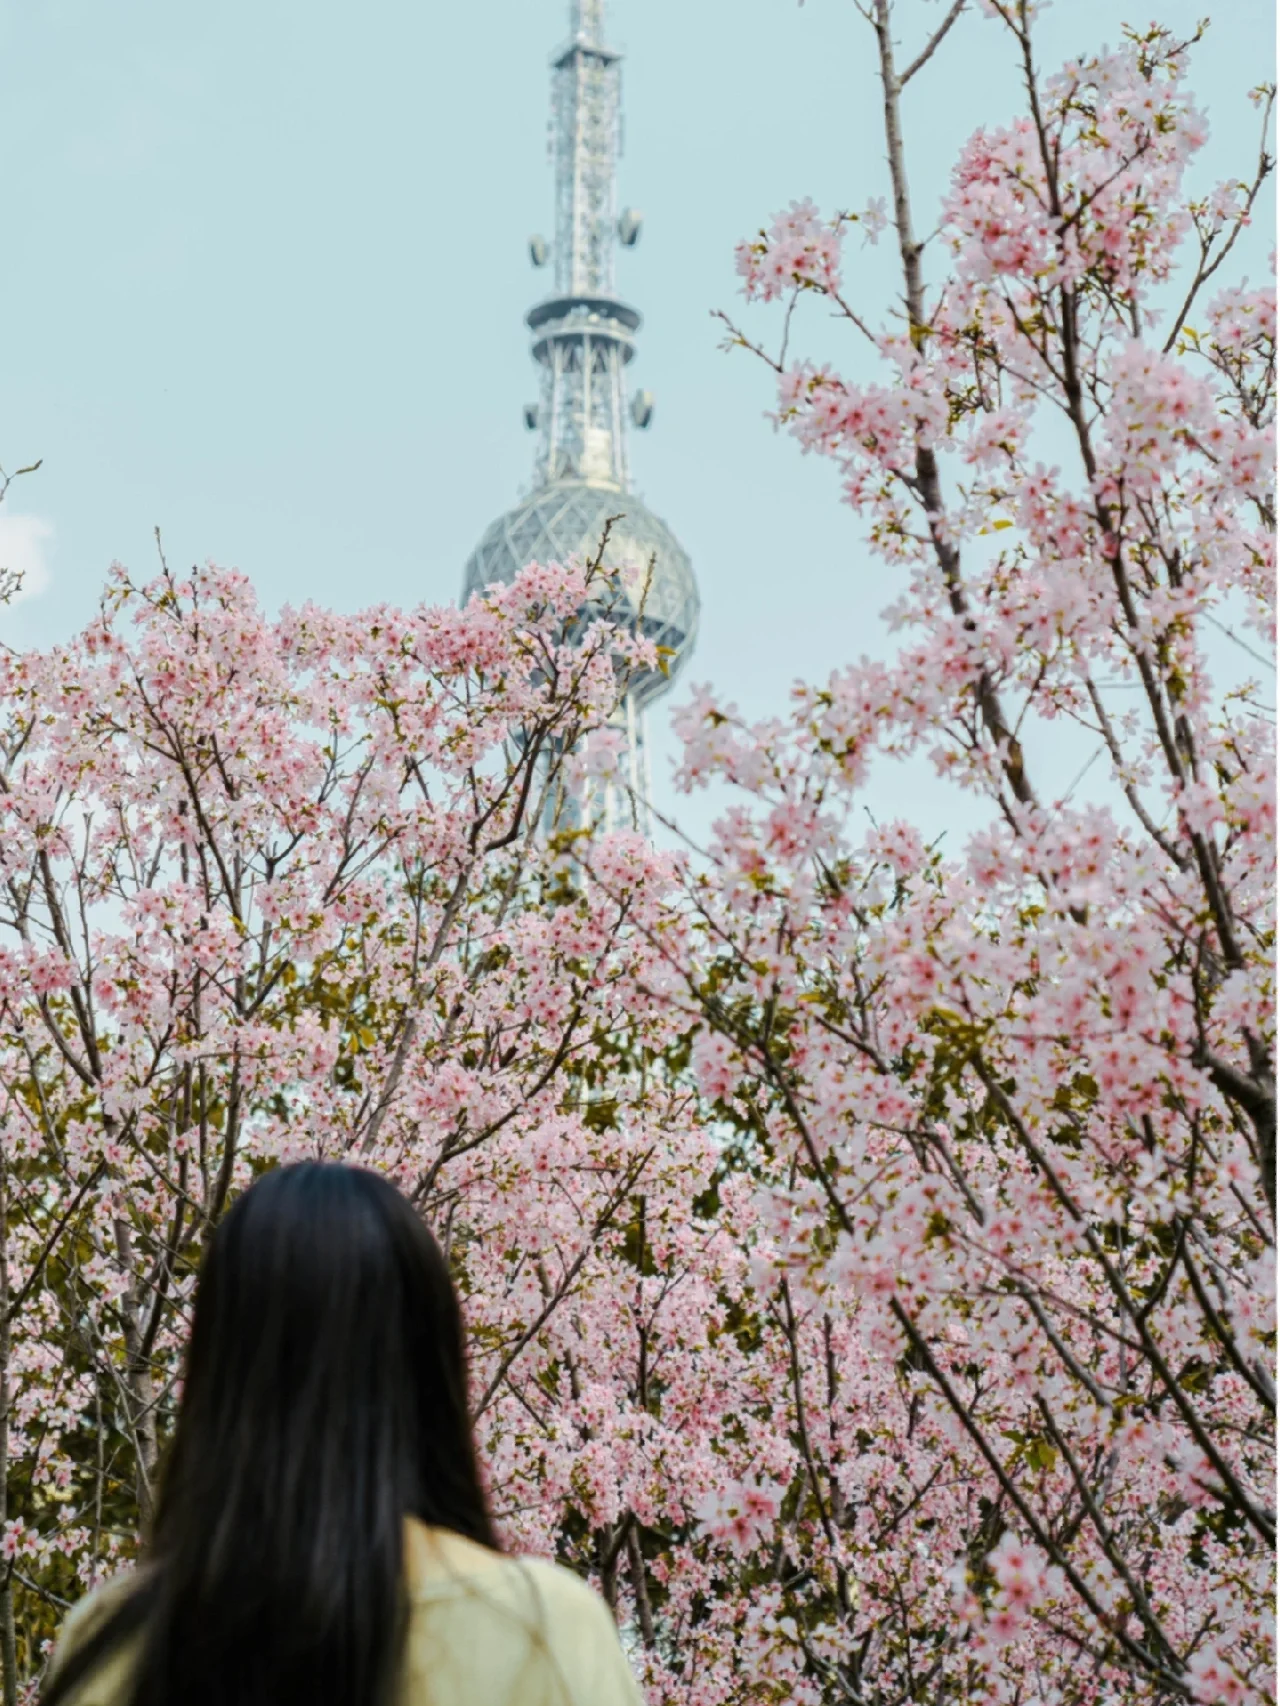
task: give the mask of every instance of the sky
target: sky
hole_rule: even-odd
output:
[[[269,611],[311,597],[339,608],[456,600],[466,558],[489,522],[527,486],[534,448],[520,406],[538,394],[522,315],[547,287],[527,262],[526,237],[553,224],[547,141],[550,51],[566,32],[567,0],[363,1],[222,0],[212,8],[145,0],[0,0],[0,157],[5,161],[0,289],[0,466],[43,460],[0,507],[0,562],[26,572],[27,597],[0,617],[0,638],[30,646],[63,638],[90,616],[113,560],[144,576],[156,566],[155,528],[173,565],[211,560],[249,573]],[[653,727],[656,801],[671,808],[669,710],[692,681],[709,682],[753,718],[783,713],[790,685],[887,646],[878,613],[894,593],[839,498],[836,470],[771,431],[769,374],[749,355],[722,352],[713,309],[740,310],[732,247],[793,198],[811,194],[824,209],[857,208],[887,191],[871,36],[851,0],[609,0],[609,35],[625,54],[621,200],[646,216],[639,247],[619,254],[618,290],[645,314],[632,379],[656,395],[653,428],[632,438],[634,483],[691,552],[704,600],[698,652]],[[1212,123],[1197,182],[1246,174],[1256,157],[1256,115],[1244,92],[1274,71],[1271,0],[1056,0],[1041,20],[1043,64],[1118,41],[1121,23],[1157,17],[1183,32],[1213,13],[1194,82]],[[970,14],[904,96],[908,165],[924,230],[964,137],[1016,110],[1016,76],[1001,30]],[[922,811],[940,826],[964,820],[964,809],[918,765],[878,770],[869,793],[879,815]],[[874,309],[892,288],[888,245],[856,255],[857,286]],[[942,14],[939,0],[899,0],[904,55]],[[1261,281],[1272,239],[1265,215],[1246,243],[1238,269]],[[844,343],[819,316],[807,344],[839,359]],[[701,835],[709,806],[680,808]]]

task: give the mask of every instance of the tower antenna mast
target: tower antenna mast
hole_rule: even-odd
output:
[[[604,44],[604,0],[572,0],[570,38],[552,58],[552,151],[555,175],[556,217],[553,249],[555,294],[532,311],[527,319],[534,336],[534,355],[543,370],[535,478],[545,482],[574,476],[627,489],[629,482],[623,371],[633,358],[640,315],[615,297],[615,257],[617,245],[616,177],[620,145],[621,57]]]

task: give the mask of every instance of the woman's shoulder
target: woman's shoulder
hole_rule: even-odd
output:
[[[639,1695],[623,1654],[613,1616],[602,1597],[576,1572],[544,1557],[523,1556],[506,1559],[513,1600],[522,1602],[562,1675],[573,1680],[572,1699],[629,1706],[639,1706]]]
[[[510,1556],[506,1561],[509,1568],[534,1586],[544,1605],[567,1616],[582,1617],[598,1621],[612,1633],[613,1627],[612,1619],[604,1601],[584,1578],[571,1569],[543,1556]]]
[[[634,1706],[640,1700],[623,1655],[613,1618],[604,1601],[583,1578],[570,1569],[543,1557],[499,1554],[451,1536],[434,1551],[431,1567],[419,1568],[412,1595],[423,1618],[430,1620],[448,1604],[447,1619],[456,1625],[457,1636],[483,1628],[485,1642],[493,1641],[489,1657],[496,1665],[504,1649],[515,1657],[533,1652],[568,1684],[564,1700],[600,1706]]]
[[[92,1589],[70,1608],[63,1622],[56,1644],[48,1675],[50,1681],[57,1678],[71,1657],[86,1646],[124,1603],[139,1583],[138,1572],[131,1570],[109,1578]],[[107,1689],[102,1698],[110,1700],[118,1669],[123,1674],[123,1655],[113,1654],[101,1672],[95,1672],[94,1699],[98,1697],[99,1689]],[[73,1698],[80,1699],[79,1689],[73,1691]]]
[[[71,1607],[64,1620],[60,1634],[58,1650],[80,1646],[94,1634],[123,1603],[138,1584],[137,1571],[128,1570],[105,1580],[91,1589]]]
[[[494,1588],[500,1583],[512,1589],[533,1590],[546,1608],[587,1617],[601,1616],[612,1630],[612,1622],[602,1600],[583,1578],[570,1569],[543,1557],[499,1553],[456,1534],[412,1523],[408,1534],[407,1563],[411,1588],[425,1593],[466,1583]]]

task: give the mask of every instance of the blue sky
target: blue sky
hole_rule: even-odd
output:
[[[552,223],[547,150],[548,52],[565,31],[566,0],[427,1],[223,0],[216,8],[138,0],[0,0],[0,156],[5,160],[0,316],[0,464],[45,459],[0,510],[0,556],[29,569],[33,594],[0,619],[10,641],[44,644],[87,618],[113,559],[148,573],[158,524],[173,563],[212,559],[251,573],[269,607],[311,596],[346,609],[376,600],[454,600],[471,546],[527,480],[533,448],[519,409],[536,392],[521,316],[546,285],[526,262],[525,236]],[[732,245],[793,197],[811,193],[824,207],[858,207],[885,190],[870,36],[850,0],[610,0],[610,35],[625,52],[622,197],[646,214],[640,247],[619,257],[619,287],[646,315],[634,380],[656,393],[655,425],[632,446],[637,486],[691,550],[703,592],[702,638],[689,678],[711,681],[754,715],[782,708],[788,685],[881,645],[877,614],[890,592],[861,550],[856,519],[836,502],[836,473],[770,431],[768,375],[746,356],[721,354],[710,309],[737,303]],[[1043,18],[1044,63],[1118,39],[1121,19],[1158,17],[1181,29],[1214,12],[1196,83],[1213,125],[1199,180],[1247,172],[1257,141],[1246,89],[1272,72],[1270,0],[1057,0]],[[922,225],[966,133],[1012,112],[1017,93],[1002,33],[972,15],[907,93],[908,154]],[[908,772],[876,778],[877,808],[902,811],[926,784]],[[909,47],[941,13],[937,0],[903,0],[900,31]],[[870,296],[891,285],[884,245],[861,260]],[[1271,236],[1256,230],[1240,266],[1260,280]],[[669,741],[656,729],[660,800]]]

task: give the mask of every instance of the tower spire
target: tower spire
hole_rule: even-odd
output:
[[[620,139],[620,58],[603,44],[604,0],[572,0],[570,41],[553,59],[553,149],[557,182],[556,285],[561,292],[612,293],[614,280],[613,255],[617,163]]]
[[[640,314],[615,298],[614,263],[617,238],[616,178],[620,139],[620,56],[604,45],[604,0],[571,0],[569,41],[553,57],[553,154],[556,188],[555,295],[533,308],[527,319],[534,336],[534,354],[543,371],[535,477],[541,484],[571,478],[625,490],[629,484],[623,370],[633,355]]]
[[[604,0],[571,0],[571,21],[574,38],[592,46],[601,46],[603,41]]]

